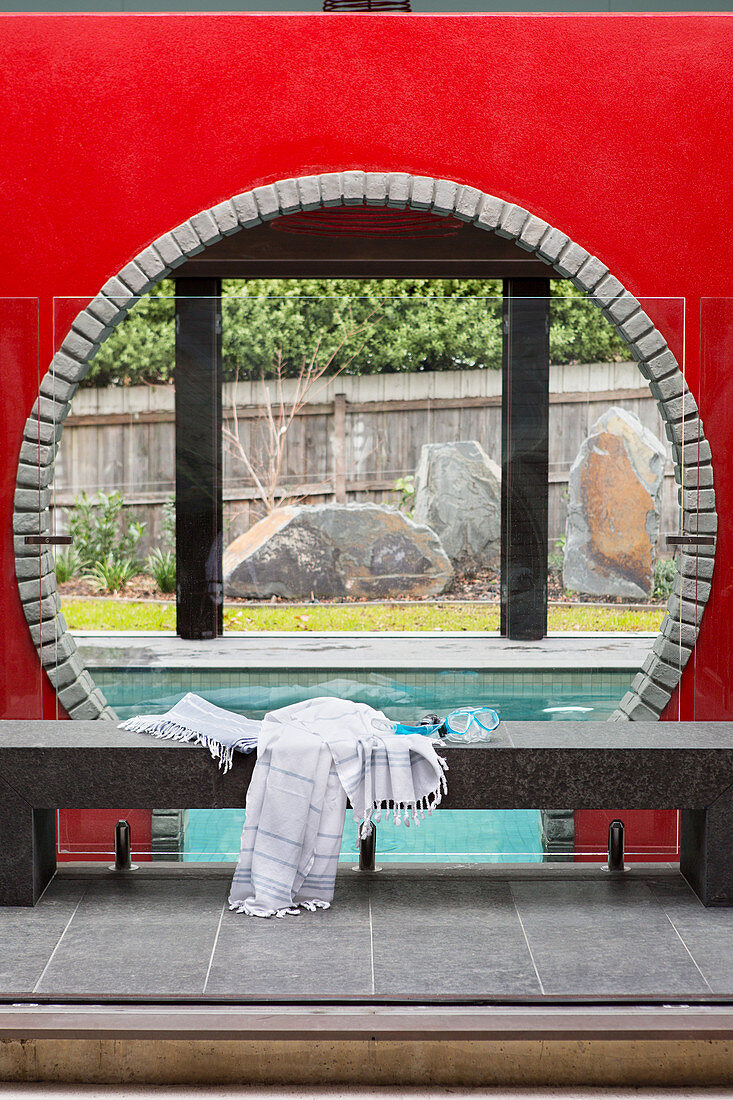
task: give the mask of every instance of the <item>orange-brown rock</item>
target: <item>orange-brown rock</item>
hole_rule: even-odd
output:
[[[660,498],[665,457],[664,445],[628,410],[612,407],[595,422],[570,471],[569,484],[569,503],[563,576],[565,587],[573,591],[597,595],[648,596],[652,589],[659,525]]]

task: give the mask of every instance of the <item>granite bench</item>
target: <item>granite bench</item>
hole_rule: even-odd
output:
[[[444,746],[449,766],[446,808],[533,808],[560,805],[577,809],[621,806],[631,809],[681,809],[681,871],[704,905],[733,905],[733,723],[502,722],[488,746]],[[235,754],[234,768],[224,776],[205,749],[119,730],[114,722],[0,721],[0,905],[33,906],[56,870],[55,811],[60,808],[149,807],[163,805],[196,808],[242,807],[256,757]]]

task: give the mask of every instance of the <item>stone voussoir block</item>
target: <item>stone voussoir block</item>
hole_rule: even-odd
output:
[[[566,277],[570,277],[576,274],[585,263],[589,257],[589,253],[585,249],[573,242],[570,242],[561,253],[554,264],[556,270],[562,275]]]
[[[715,509],[716,499],[715,491],[713,488],[701,489],[685,489],[680,491],[682,497],[681,504],[683,508],[703,512],[712,511]]]
[[[60,351],[54,355],[49,368],[49,372],[56,378],[61,378],[66,381],[72,383],[77,383],[83,379],[88,371],[88,363],[79,361],[68,356],[64,353]]]
[[[67,660],[71,659],[74,655],[78,654],[78,649],[75,641],[73,637],[70,633],[66,632],[64,627],[64,631],[60,631],[56,634],[52,636],[50,640],[53,644],[44,646],[44,650],[42,656],[44,666],[48,666],[62,663]]]
[[[138,265],[134,260],[129,263],[118,273],[118,277],[133,293],[141,295],[145,294],[154,284],[155,280],[151,279]]]
[[[702,422],[699,416],[693,416],[676,422],[665,419],[665,432],[669,440],[682,446],[696,442],[704,437],[704,431]]]
[[[654,328],[653,323],[646,313],[641,308],[639,310],[629,315],[625,321],[621,323],[617,323],[617,329],[621,336],[629,343],[636,341]]]
[[[711,589],[711,584],[698,575],[688,576],[677,573],[673,585],[673,593],[677,595],[684,601],[690,601],[694,603],[704,604],[708,600]]]
[[[154,244],[154,248],[160,256],[169,271],[173,270],[183,264],[186,260],[186,256],[170,231],[157,239]]]
[[[57,587],[55,574],[51,572],[47,572],[32,579],[21,581],[19,579],[18,589],[22,603],[35,602],[54,595],[57,591]]]
[[[56,592],[52,595],[40,600],[37,599],[28,601],[23,604],[24,614],[29,625],[33,625],[47,621],[55,621],[58,612],[60,608],[60,601]]]
[[[235,208],[230,200],[225,200],[212,208],[211,213],[216,222],[219,230],[223,236],[228,236],[237,233],[241,228]]]
[[[22,461],[19,464],[16,477],[16,485],[20,487],[39,490],[47,488],[53,479],[54,471],[54,466],[49,464],[43,465],[37,464],[33,465]]]
[[[89,698],[94,689],[94,683],[89,673],[85,670],[78,676],[76,680],[57,690],[58,697],[64,707],[70,712],[73,708]]]
[[[296,179],[292,178],[283,181],[279,181],[275,184],[278,197],[279,208],[282,214],[291,214],[300,211],[302,208]]]
[[[652,705],[643,701],[635,692],[627,692],[619,704],[619,709],[628,716],[631,721],[658,721],[662,708],[657,709]]]
[[[483,193],[477,189],[466,185],[461,185],[458,189],[453,216],[457,219],[464,222],[472,222],[479,212],[483,201]]]
[[[78,382],[70,382],[60,377],[50,371],[44,376],[39,389],[39,393],[43,396],[51,400],[60,404],[68,404],[72,399],[78,387]]]
[[[657,329],[653,330],[628,345],[633,358],[639,361],[647,360],[663,352],[667,347],[665,339]]]
[[[149,246],[136,256],[134,261],[141,270],[154,282],[156,282],[164,277],[170,270],[161,256],[154,246]]]
[[[15,511],[13,514],[13,531],[15,535],[23,536],[37,534],[47,534],[50,529],[50,516],[48,510],[40,512],[36,511],[21,512]]]
[[[111,331],[117,326],[126,314],[126,308],[121,306],[115,301],[103,294],[99,294],[87,305],[87,310],[95,317],[99,320]],[[121,288],[123,284],[119,284]]]
[[[718,517],[716,512],[703,512],[691,511],[683,513],[683,532],[687,534],[705,534],[716,535],[718,528]]]
[[[366,174],[362,171],[346,171],[342,173],[342,201],[346,206],[360,205],[364,204],[366,184]]]
[[[629,716],[621,711],[617,709],[611,713],[607,720],[607,721],[616,723],[629,721]]]
[[[107,705],[107,701],[99,689],[95,689],[89,696],[77,705],[68,710],[70,717],[75,720],[92,720],[99,719]]]
[[[486,195],[478,213],[473,222],[478,228],[489,231],[495,231],[501,220],[505,210],[506,204],[500,199],[494,196]]]
[[[57,651],[56,641],[66,632],[58,626],[57,619],[45,619],[38,623],[29,623],[29,630],[33,641],[36,647],[42,646],[44,651],[40,656],[45,667],[51,653],[51,659],[55,659]]]
[[[680,675],[688,660],[692,650],[692,646],[685,645],[679,640],[673,641],[666,636],[660,635],[655,640],[652,647],[652,652],[665,662],[678,670]]]
[[[386,206],[388,199],[388,174],[379,172],[367,172],[365,182],[365,201],[367,206]]]
[[[413,209],[424,211],[428,210],[432,207],[435,184],[434,180],[429,177],[416,176],[412,178],[409,206]]]
[[[714,557],[704,557],[690,551],[681,553],[678,563],[679,575],[685,578],[698,578],[702,581],[710,583],[712,579],[714,570]]]
[[[119,721],[119,717],[116,712],[111,706],[107,705],[102,711],[99,716],[99,720],[104,720],[117,722]]]
[[[319,178],[318,176],[300,177],[297,182],[301,209],[306,210],[319,209],[322,205],[322,201]]]
[[[56,443],[45,445],[24,438],[19,454],[20,462],[38,469],[50,470],[52,475],[54,469],[53,464],[56,452]],[[40,482],[38,487],[45,487]]]
[[[660,379],[650,381],[649,388],[653,396],[660,402],[665,402],[682,396],[687,390],[685,379],[680,371],[675,371]]]
[[[51,448],[56,444],[61,437],[63,425],[61,421],[43,421],[34,415],[30,415],[24,427],[23,438],[33,445]]]
[[[668,420],[672,422],[699,416],[699,411],[695,400],[691,392],[685,386],[683,393],[678,396],[665,401],[661,407],[662,414]]]
[[[320,188],[322,203],[324,207],[342,206],[343,198],[343,181],[340,173],[325,173],[320,176]]]
[[[687,443],[682,447],[675,447],[675,456],[678,463],[682,468],[693,465],[705,465],[711,463],[712,456],[709,442],[705,438],[698,441]]]
[[[675,479],[678,484],[686,489],[707,488],[712,488],[714,484],[713,470],[711,465],[698,465],[689,463],[682,467],[675,465],[674,469]]]
[[[388,178],[388,206],[396,208],[405,208],[409,205],[412,181],[412,177],[408,174],[404,173],[391,173]]]
[[[67,334],[62,342],[59,350],[68,356],[82,362],[86,362],[98,348],[98,343],[89,340],[73,329],[71,329]]]
[[[72,329],[93,344],[99,344],[110,334],[111,330],[98,319],[91,314],[86,308],[77,315],[72,323]]]
[[[502,215],[495,231],[497,235],[507,239],[517,239],[521,234],[524,226],[530,216],[529,212],[525,209],[513,204],[507,204],[504,208]]]
[[[682,623],[688,623],[693,624],[699,627],[705,607],[705,602],[699,604],[687,599],[682,599],[677,595],[673,593],[669,598],[667,606],[667,612],[671,618]]]
[[[441,179],[437,181],[435,185],[432,203],[430,208],[432,213],[438,216],[444,217],[452,215],[455,209],[459,185],[453,181]]]
[[[38,586],[39,581],[49,574],[53,574],[55,579],[55,566],[53,556],[46,550],[40,548],[42,552],[31,557],[15,557],[14,570],[19,586],[24,583],[31,582]],[[21,592],[21,601],[23,596]]]
[[[643,672],[653,681],[671,692],[678,685],[681,674],[679,667],[669,664],[652,652],[647,655],[641,667]]]
[[[578,288],[588,293],[592,291],[608,274],[608,268],[597,258],[590,255],[575,275],[571,276],[572,283]]]
[[[624,289],[621,294],[610,302],[610,303],[603,311],[604,315],[616,325],[622,324],[634,314],[641,309],[640,304],[636,298]]]
[[[530,215],[523,225],[521,232],[516,240],[516,244],[522,249],[529,252],[535,252],[544,236],[549,228],[548,223],[534,215]]]
[[[126,314],[139,300],[139,296],[134,293],[114,275],[103,286],[101,292],[105,299],[116,307],[116,316],[110,320],[110,324],[120,323],[119,313]],[[88,307],[96,313],[96,299]]]
[[[605,312],[610,305],[625,289],[618,279],[614,276],[610,274],[594,288],[589,297],[598,306]]]
[[[694,647],[697,635],[697,631],[695,627],[690,624],[673,618],[669,615],[665,613],[660,630],[661,635],[675,644],[680,644],[690,650]]]
[[[179,246],[183,254],[188,257],[198,254],[203,251],[205,247],[198,235],[190,219],[185,221],[171,230],[171,234],[173,238]]]
[[[81,675],[87,671],[83,661],[77,652],[66,660],[60,663],[49,667],[49,678],[57,690],[64,688],[75,682]]]
[[[208,246],[217,242],[222,239],[223,234],[217,222],[210,210],[204,210],[192,216],[190,221],[203,245]]]
[[[638,362],[638,368],[650,381],[657,382],[671,374],[682,373],[675,356],[669,348],[665,348],[662,352],[647,359]]]
[[[570,242],[568,236],[555,228],[550,228],[543,237],[537,249],[537,254],[548,262],[554,264]]]
[[[32,415],[36,417],[40,422],[61,425],[66,418],[70,410],[69,402],[65,401],[57,401],[40,393],[34,404],[32,411]]]
[[[632,682],[632,690],[636,692],[643,704],[661,712],[669,700],[671,692],[663,686],[656,683],[643,673],[638,673]]]
[[[50,506],[51,496],[51,490],[48,488],[43,489],[27,488],[16,488],[14,495],[14,507],[17,512],[37,512],[46,509]]]

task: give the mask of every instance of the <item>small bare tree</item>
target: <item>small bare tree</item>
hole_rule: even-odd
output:
[[[263,399],[258,422],[261,428],[262,448],[246,447],[239,436],[239,413],[235,391],[240,372],[237,368],[232,406],[232,428],[223,426],[223,437],[231,453],[243,464],[254,484],[257,498],[264,507],[266,515],[272,513],[286,501],[298,499],[297,495],[281,486],[281,482],[287,435],[296,417],[305,404],[317,396],[329,381],[347,369],[364,347],[371,333],[370,328],[381,312],[381,306],[372,310],[363,321],[355,323],[350,306],[348,321],[344,323],[339,343],[325,361],[319,363],[320,336],[310,357],[304,356],[289,401],[285,399],[282,348],[276,354],[273,376],[269,381],[262,370],[261,379]],[[337,357],[355,338],[359,344],[344,361],[334,368]],[[320,381],[322,386],[315,388]]]

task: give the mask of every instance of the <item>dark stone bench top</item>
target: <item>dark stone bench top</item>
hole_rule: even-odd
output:
[[[733,723],[624,723],[559,721],[502,723],[488,744],[439,746],[449,765],[447,808],[534,808],[557,805],[579,808],[623,805],[629,808],[694,808],[708,806],[733,783]],[[34,807],[176,806],[208,808],[243,806],[256,755],[236,754],[233,770],[224,776],[205,748],[123,731],[111,722],[0,721],[0,791],[3,782]]]

